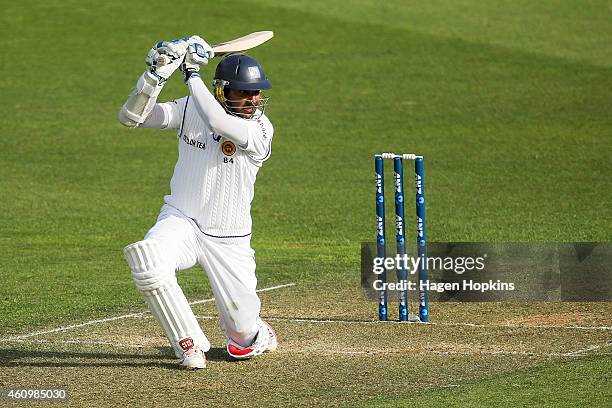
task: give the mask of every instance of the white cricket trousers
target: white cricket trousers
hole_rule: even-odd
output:
[[[220,316],[220,325],[226,336],[245,347],[250,346],[259,330],[257,319],[260,313],[261,303],[256,291],[257,281],[255,273],[256,266],[254,252],[250,245],[250,236],[235,238],[219,238],[204,234],[192,219],[188,218],[175,208],[167,204],[162,207],[156,223],[145,236],[145,240],[154,239],[160,244],[165,260],[176,272],[187,269],[199,264],[207,274],[215,298],[215,302]]]

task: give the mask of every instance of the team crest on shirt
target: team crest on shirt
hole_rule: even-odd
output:
[[[231,156],[236,152],[236,148],[234,143],[230,141],[224,141],[222,145],[222,152],[227,156]]]

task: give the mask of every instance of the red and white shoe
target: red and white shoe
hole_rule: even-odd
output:
[[[240,360],[245,360],[261,354],[265,352],[272,352],[276,350],[278,346],[278,339],[276,334],[272,327],[266,322],[260,319],[259,320],[259,331],[252,345],[248,347],[242,347],[231,339],[228,339],[227,348],[228,353],[232,358]]]
[[[192,348],[184,353],[179,365],[179,369],[187,370],[191,370],[202,369],[206,368],[206,357],[204,352],[198,348]]]
[[[274,330],[268,323],[262,320],[262,323],[266,326],[268,330],[270,335],[268,345],[265,351],[268,352],[273,352],[277,350],[278,346],[278,338],[275,331]]]

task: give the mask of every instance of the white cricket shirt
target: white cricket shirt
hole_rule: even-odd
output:
[[[248,236],[251,232],[252,222],[250,212],[251,205],[254,195],[254,185],[257,173],[263,162],[270,156],[273,128],[267,117],[263,115],[258,119],[248,121],[248,138],[246,146],[241,147],[227,137],[223,137],[214,133],[205,119],[198,113],[192,95],[174,101],[162,104],[165,109],[170,109],[173,117],[181,119],[178,134],[178,158],[170,184],[171,190],[170,194],[164,197],[164,201],[195,221],[203,233],[216,237],[235,237]]]

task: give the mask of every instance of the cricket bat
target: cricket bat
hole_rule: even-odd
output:
[[[273,31],[258,31],[238,38],[217,44],[211,46],[216,56],[221,56],[232,53],[239,52],[251,49],[264,43],[273,37]],[[165,65],[170,62],[167,56],[161,55],[157,60],[158,65]]]

